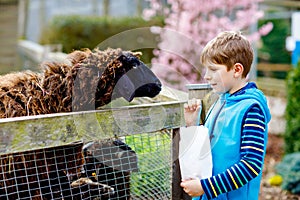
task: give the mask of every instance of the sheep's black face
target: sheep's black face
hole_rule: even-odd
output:
[[[133,100],[134,97],[155,97],[161,90],[161,82],[154,74],[139,58],[140,53],[136,53],[127,51],[123,51],[120,49],[109,49],[102,51],[96,49],[92,52],[89,52],[86,58],[74,67],[76,70],[76,78],[74,82],[74,86],[72,104],[72,108],[77,111],[82,110],[91,110],[102,106],[111,102],[111,100],[121,97],[125,98],[129,102]]]
[[[122,64],[123,68],[126,69],[126,73],[121,76],[116,85],[114,89],[113,96],[114,99],[120,97],[124,97],[128,102],[132,101],[134,97],[155,97],[161,90],[161,86],[162,86],[160,81],[154,74],[144,63],[131,53],[127,52],[122,55],[118,58]]]
[[[109,195],[113,199],[129,199],[130,193],[130,172],[138,172],[138,158],[136,153],[126,144],[119,140],[115,140],[109,139],[107,140],[97,141],[88,143],[83,146],[83,152],[85,160],[82,176],[87,177],[91,180],[98,181],[113,188],[114,188],[114,195]]]

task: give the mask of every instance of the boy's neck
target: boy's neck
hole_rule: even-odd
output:
[[[237,84],[236,87],[232,88],[233,89],[228,92],[231,94],[233,94],[245,87],[248,83],[249,82],[245,79],[241,79]]]

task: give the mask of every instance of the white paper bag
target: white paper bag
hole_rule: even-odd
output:
[[[207,178],[212,176],[212,160],[210,142],[208,130],[205,126],[191,126],[189,127],[181,127],[180,130],[179,154],[179,160],[181,171],[181,175],[183,180],[194,178],[198,178],[200,179]]]

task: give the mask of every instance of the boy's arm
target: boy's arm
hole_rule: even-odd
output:
[[[201,184],[204,191],[208,198],[213,198],[218,196],[219,194],[228,192],[237,189],[241,187],[259,175],[262,170],[264,159],[264,154],[266,142],[264,138],[264,134],[266,126],[265,118],[263,113],[261,109],[258,105],[254,105],[248,112],[245,117],[242,129],[241,140],[241,160],[237,163],[229,168],[224,172],[211,177],[207,179],[202,179]]]

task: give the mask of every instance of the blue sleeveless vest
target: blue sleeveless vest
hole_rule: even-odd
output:
[[[271,117],[268,109],[266,100],[262,92],[257,89],[255,83],[248,83],[245,90],[240,91],[237,95],[231,95],[228,93],[222,94],[217,102],[212,107],[205,125],[209,130],[211,135],[211,143],[213,163],[213,175],[216,175],[225,171],[233,165],[239,162],[241,158],[240,155],[241,135],[243,118],[252,105],[257,104],[260,106],[264,113],[266,121],[268,123]],[[258,200],[261,177],[261,172],[258,176],[250,181],[242,187],[231,191],[227,193],[221,194],[213,199],[222,200]],[[267,136],[268,130],[266,126],[265,135],[265,141],[267,141]],[[202,200],[208,199],[204,193]],[[265,146],[265,152],[266,150],[266,144]]]

